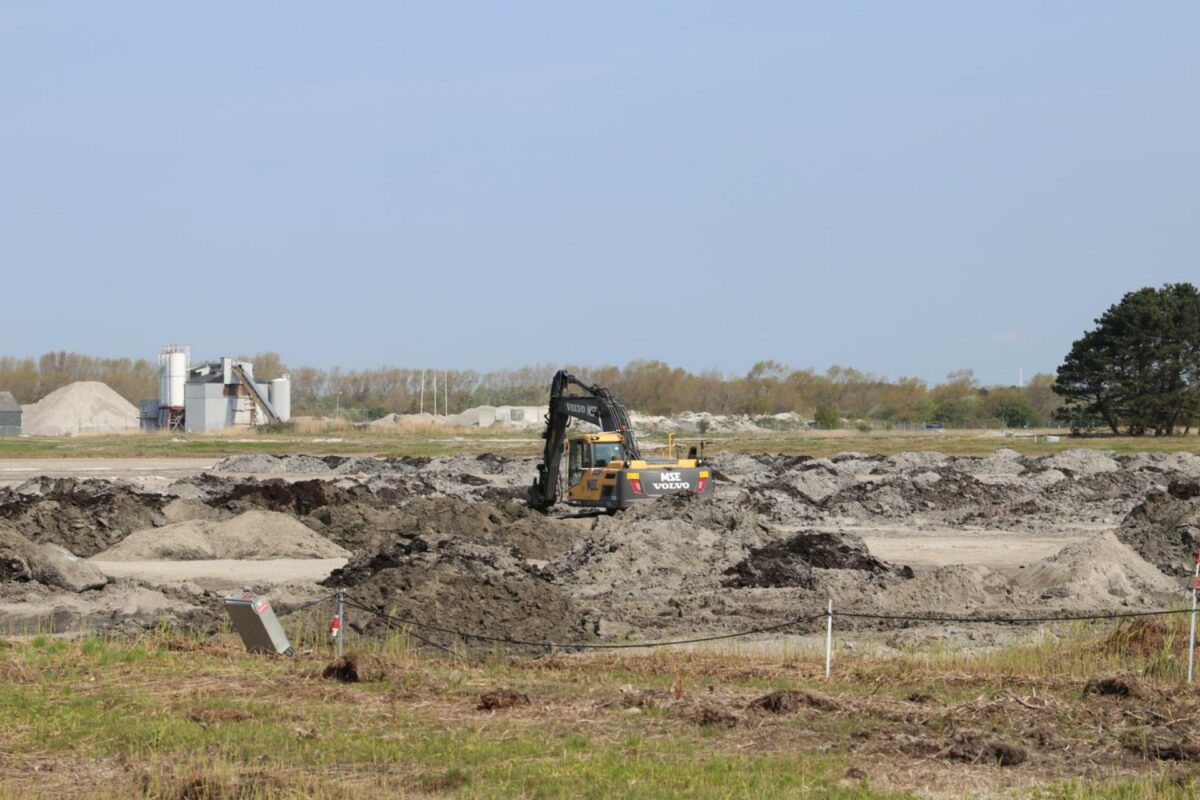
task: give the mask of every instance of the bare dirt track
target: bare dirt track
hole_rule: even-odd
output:
[[[1034,459],[1003,449],[981,459],[925,452],[883,457],[849,452],[829,459],[720,453],[712,459],[717,489],[713,498],[681,497],[645,504],[611,518],[544,516],[521,505],[534,460],[493,455],[422,458],[242,455],[206,463],[55,462],[56,474],[0,489],[0,524],[38,547],[56,545],[90,562],[109,578],[103,588],[72,592],[23,576],[37,571],[14,569],[0,587],[10,628],[40,616],[62,627],[137,628],[165,619],[211,631],[219,625],[219,597],[247,586],[271,594],[282,612],[342,585],[362,606],[472,633],[536,641],[623,642],[742,630],[795,618],[833,598],[840,608],[871,612],[1012,613],[1027,611],[1136,610],[1159,607],[1180,598],[1197,499],[1188,489],[1200,473],[1200,458],[1187,454],[1121,456],[1083,449]],[[367,633],[383,631],[387,623],[364,613],[354,622]],[[239,563],[226,569],[216,566],[223,557]],[[344,551],[348,562],[327,560]]]
[[[165,486],[174,481],[195,474],[212,467],[219,459],[211,458],[40,458],[36,459],[0,459],[0,488],[13,487],[35,477],[54,477],[91,478],[113,480],[126,480],[145,486]]]

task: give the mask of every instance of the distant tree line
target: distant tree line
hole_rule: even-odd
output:
[[[156,361],[107,358],[102,358],[66,352],[50,352],[37,359],[0,356],[0,391],[10,391],[21,404],[31,403],[70,383],[81,381],[97,381],[105,383],[131,402],[158,396],[158,366]]]
[[[635,361],[623,366],[565,367],[583,379],[608,387],[632,409],[661,416],[690,410],[765,417],[791,411],[822,425],[939,422],[949,427],[1038,426],[1057,420],[1080,432],[1098,429],[1135,435],[1188,433],[1200,424],[1200,291],[1188,282],[1131,291],[1109,309],[1071,347],[1056,375],[1037,374],[1024,386],[982,386],[970,369],[953,372],[934,387],[917,378],[892,379],[836,365],[823,372],[792,368],[775,361],[759,361],[744,375],[727,375],[714,371],[695,373],[657,361]],[[422,410],[454,413],[477,405],[539,405],[545,403],[554,364],[490,372],[420,370],[388,367],[363,371],[287,366],[277,353],[249,355],[259,378],[270,379],[289,372],[293,379],[292,405],[295,415],[328,415],[336,411],[357,421]],[[157,396],[157,363],[146,360],[100,358],[58,351],[35,358],[0,357],[0,390],[12,391],[21,403],[30,403],[73,381],[101,380],[132,402]]]
[[[632,409],[657,416],[687,411],[765,416],[791,411],[827,427],[836,427],[845,421],[880,423],[940,422],[950,427],[1039,426],[1047,423],[1061,404],[1052,375],[1036,374],[1025,387],[982,386],[970,369],[952,372],[943,383],[931,387],[919,378],[892,379],[836,365],[821,374],[811,369],[794,369],[774,361],[757,362],[745,375],[727,375],[714,371],[695,373],[657,361],[635,361],[623,366],[565,367],[585,380],[608,387]],[[293,381],[292,406],[294,415],[332,415],[335,410],[353,420],[373,419],[392,413],[432,412],[436,406],[433,393],[434,371],[388,367],[366,370],[322,369],[308,366],[288,367],[278,354],[271,352],[239,357],[254,363],[256,377],[267,380],[289,372]],[[132,402],[158,396],[158,363],[147,360],[105,359],[70,353],[49,353],[38,359],[0,358],[0,388],[12,391],[22,403],[29,403],[70,382],[82,380],[102,381]],[[538,405],[546,403],[550,378],[558,367],[550,364],[482,373],[468,370],[437,371],[436,411],[444,414],[447,395],[451,414],[477,405]]]

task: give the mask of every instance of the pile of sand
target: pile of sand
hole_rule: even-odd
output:
[[[1021,573],[1013,583],[1032,595],[1047,600],[1059,600],[1071,605],[1092,608],[1110,607],[1116,600],[1123,604],[1156,604],[1173,595],[1182,597],[1183,584],[1172,579],[1142,558],[1132,548],[1118,540],[1112,532],[1105,532],[1089,540],[1068,546],[1053,556],[1040,561]]]
[[[959,565],[943,566],[882,591],[872,592],[865,597],[855,595],[856,591],[862,592],[861,584],[845,586],[840,594],[842,602],[851,607],[858,605],[864,601],[877,603],[882,611],[895,614],[926,613],[947,615],[976,614],[981,612],[1010,613],[1017,609],[1034,605],[1036,600],[1000,573],[983,566]]]
[[[243,559],[252,560],[312,558],[348,558],[349,552],[314,532],[302,523],[285,514],[256,510],[247,512],[227,521],[189,520],[134,532],[118,544],[93,558],[100,561]]]
[[[86,381],[69,384],[47,395],[35,404],[23,406],[22,428],[24,433],[33,435],[58,436],[98,433],[116,433],[138,429],[138,409],[105,384],[100,382]]]

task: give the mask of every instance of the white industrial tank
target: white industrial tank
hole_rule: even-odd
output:
[[[271,381],[269,387],[269,397],[271,404],[280,420],[285,422],[290,420],[291,416],[290,405],[290,376],[286,375]]]
[[[168,406],[174,408],[182,408],[185,403],[185,386],[187,378],[188,362],[187,352],[176,351],[169,354],[168,369],[169,392],[168,397]]]
[[[176,345],[167,345],[160,355],[160,376],[159,402],[161,407],[176,408],[183,408],[185,401],[185,387],[189,362],[188,348]]]

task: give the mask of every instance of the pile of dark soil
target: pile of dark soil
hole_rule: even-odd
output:
[[[174,484],[172,489],[177,491],[184,487],[194,488],[207,505],[237,513],[257,509],[288,513],[301,517],[312,514],[325,507],[354,504],[380,505],[381,501],[366,487],[357,485],[346,487],[336,483],[316,479],[291,482],[280,479],[234,479],[206,473]]]
[[[777,542],[751,549],[747,557],[723,573],[728,576],[721,584],[731,588],[749,588],[794,587],[815,589],[817,585],[813,572],[813,568],[855,570],[877,574],[894,572],[893,566],[871,555],[863,541],[853,534],[806,531]],[[906,577],[912,577],[911,569],[903,568],[899,573]]]
[[[352,551],[376,552],[407,536],[414,534],[458,537],[468,541],[510,549],[525,559],[547,560],[569,548],[577,537],[574,526],[567,522],[532,511],[514,502],[470,502],[453,498],[429,497],[414,500],[399,507],[391,507],[375,501],[361,499],[319,507],[300,519],[318,533]]]
[[[1117,532],[1118,539],[1133,548],[1140,555],[1166,574],[1180,577],[1192,575],[1200,543],[1200,480],[1178,480],[1171,483],[1167,491],[1152,491],[1128,514]]]
[[[384,614],[484,636],[508,637],[525,641],[575,642],[586,638],[588,634],[576,621],[580,618],[566,594],[508,548],[477,544],[452,536],[430,536],[416,533],[403,535],[377,552],[358,555],[324,582],[328,586],[346,586],[354,602],[367,608],[347,617],[349,625],[376,635],[402,624],[384,619]],[[414,632],[447,646],[458,644],[456,637],[415,626]],[[462,644],[475,650],[491,647],[485,640],[468,639]]]
[[[143,492],[137,487],[122,481],[59,479],[42,477],[28,481],[13,489],[0,490],[0,519],[33,541],[56,544],[81,557],[93,556],[120,541],[132,531],[158,526],[167,522],[162,510],[171,497]]]
[[[398,532],[458,537],[471,542],[510,549],[522,558],[547,560],[570,548],[578,538],[578,525],[533,511],[515,502],[467,502],[451,498],[431,497],[415,500],[399,508],[389,509],[389,529]],[[330,537],[336,540],[338,532],[331,526]]]

